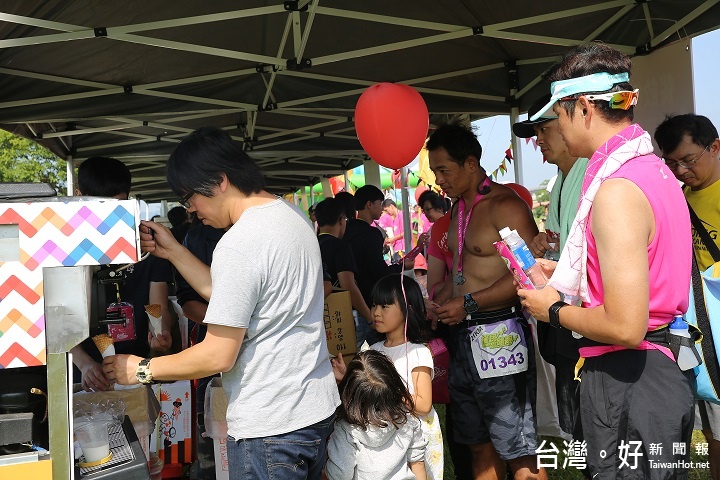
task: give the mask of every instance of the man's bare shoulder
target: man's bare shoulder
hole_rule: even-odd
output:
[[[634,230],[644,228],[654,223],[654,217],[650,203],[645,194],[633,181],[623,178],[614,178],[604,181],[598,190],[593,202],[592,228],[595,233],[612,225],[613,231],[619,228]]]
[[[532,218],[529,208],[527,203],[515,193],[515,191],[501,184],[493,184],[492,188],[493,192],[492,196],[487,197],[490,201],[490,208],[493,214],[499,216],[511,215],[514,216],[520,216],[524,218]]]

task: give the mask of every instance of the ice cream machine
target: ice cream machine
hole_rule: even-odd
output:
[[[96,265],[119,265],[137,262],[139,258],[139,206],[136,200],[119,200],[84,197],[49,197],[39,184],[16,185],[0,183],[0,478],[25,478],[49,478],[60,480],[83,477],[74,464],[73,447],[72,362],[68,351],[89,336],[91,301],[94,285],[92,269]],[[147,464],[140,449],[139,456],[131,450],[129,455],[137,467],[139,461],[147,472]],[[108,472],[95,474],[91,478],[112,478]],[[124,475],[125,479],[143,477]],[[31,403],[31,408],[21,408]]]

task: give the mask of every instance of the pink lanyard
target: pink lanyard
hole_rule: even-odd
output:
[[[469,226],[471,215],[478,202],[481,201],[485,194],[489,193],[489,187],[491,183],[490,179],[486,177],[479,192],[476,197],[472,206],[469,210],[467,215],[467,219],[464,220],[465,212],[465,202],[463,198],[459,199],[458,218],[458,263],[457,272],[455,276],[455,283],[459,285],[463,284],[465,280],[462,274],[462,255],[466,233]]]

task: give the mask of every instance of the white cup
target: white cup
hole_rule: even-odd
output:
[[[109,442],[108,431],[106,422],[90,422],[80,426],[75,429],[76,436],[84,455],[85,463],[92,463],[97,462],[105,458],[109,455]]]

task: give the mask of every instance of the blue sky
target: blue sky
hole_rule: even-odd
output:
[[[716,82],[720,80],[720,64],[715,60],[720,46],[720,30],[716,30],[692,39],[692,60],[695,91],[695,113],[706,116],[720,129],[720,101]],[[498,116],[481,120],[473,123],[483,149],[483,156],[481,163],[489,173],[494,171],[503,159],[505,150],[509,147],[511,137],[509,116]],[[553,165],[543,164],[540,152],[534,149],[532,144],[526,144],[523,139],[523,184],[531,189],[555,175],[557,170]],[[507,174],[499,177],[499,181],[515,182],[514,173],[511,167]]]

